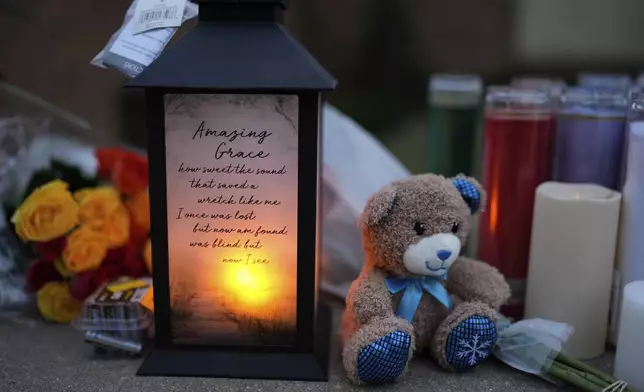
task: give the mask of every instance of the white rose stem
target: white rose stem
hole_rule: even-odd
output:
[[[567,323],[574,327],[574,332],[564,346],[565,354],[578,359],[587,359],[597,357],[604,353],[607,334],[612,279],[614,264],[621,197],[620,193],[598,185],[546,182],[539,186],[536,191],[526,297],[525,318],[540,318]]]

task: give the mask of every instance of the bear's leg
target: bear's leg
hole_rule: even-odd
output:
[[[343,363],[349,378],[358,384],[382,384],[396,381],[405,371],[408,363],[412,356],[414,348],[414,336],[412,326],[405,320],[395,317],[374,318],[368,324],[362,325],[344,345],[343,350]]]
[[[483,360],[489,356],[497,340],[497,331],[495,323],[497,319],[497,313],[490,306],[477,302],[464,302],[457,305],[441,323],[432,339],[431,348],[431,353],[442,367],[456,371],[462,371],[474,368]]]

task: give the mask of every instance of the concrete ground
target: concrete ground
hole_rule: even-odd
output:
[[[165,391],[202,392],[252,391],[271,392],[362,391],[366,389],[352,386],[345,379],[336,343],[333,348],[330,379],[328,383],[187,378],[139,377],[135,375],[142,359],[109,359],[94,357],[92,348],[84,342],[80,332],[67,325],[47,325],[36,317],[15,319],[3,317],[0,321],[0,392],[154,392]],[[432,391],[451,392],[522,392],[562,390],[538,378],[518,372],[493,359],[478,368],[475,372],[463,374],[450,374],[442,370],[429,360],[415,359],[406,377],[397,384],[376,388],[385,391],[426,392]],[[611,353],[590,363],[604,370],[609,370],[614,359]]]

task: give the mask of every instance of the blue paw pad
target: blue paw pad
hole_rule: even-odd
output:
[[[497,330],[495,324],[489,318],[481,316],[472,316],[463,321],[458,325],[449,333],[445,349],[445,354],[447,362],[454,370],[459,371],[470,369],[475,367],[490,354],[497,340]]]
[[[385,383],[395,381],[404,371],[408,360],[411,343],[411,337],[406,333],[401,331],[397,331],[388,334],[364,347],[359,354],[357,360],[357,370],[358,376],[364,383]]]

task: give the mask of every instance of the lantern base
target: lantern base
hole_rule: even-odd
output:
[[[294,380],[307,381],[328,381],[328,374],[331,321],[331,311],[327,305],[320,303],[318,307],[318,315],[313,352],[259,352],[247,350],[226,350],[214,348],[193,348],[184,346],[175,348],[153,348],[136,373],[141,376],[198,377],[225,378]]]

